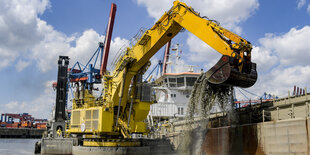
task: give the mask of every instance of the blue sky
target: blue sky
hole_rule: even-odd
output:
[[[0,104],[0,113],[9,112],[28,112],[39,117],[48,117],[55,100],[55,93],[50,84],[56,80],[58,55],[68,55],[71,59],[71,64],[77,61],[86,62],[97,47],[98,41],[103,41],[111,3],[117,3],[117,10],[111,50],[111,59],[122,45],[128,45],[130,38],[136,34],[141,27],[150,28],[159,17],[172,6],[172,0],[129,0],[125,1],[99,0],[86,1],[80,0],[67,0],[63,1],[53,0],[0,0],[0,71],[2,84],[0,88],[0,96],[2,100]],[[310,81],[310,66],[308,62],[310,58],[310,46],[308,39],[310,35],[310,0],[197,0],[193,1],[183,0],[189,5],[202,14],[219,21],[222,26],[240,35],[251,42],[254,46],[253,51],[253,61],[258,64],[259,78],[257,84],[247,90],[259,95],[267,92],[280,96],[286,96],[288,90],[292,90],[294,85],[301,87],[309,87]],[[183,59],[181,69],[185,64],[198,65],[206,70],[217,61],[220,55],[188,32],[182,32],[172,42],[183,44]],[[152,59],[153,64],[162,57],[163,49]],[[243,95],[237,94],[240,99],[245,99]],[[248,94],[250,98],[256,98]]]

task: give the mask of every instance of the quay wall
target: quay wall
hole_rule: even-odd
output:
[[[42,135],[46,129],[42,129],[28,128],[0,128],[0,138],[42,138]]]
[[[295,118],[293,119],[281,120],[275,121],[265,122],[253,124],[248,124],[236,126],[231,126],[215,128],[208,128],[202,145],[202,153],[208,155],[217,154],[256,155],[270,155],[268,154],[277,155],[287,155],[291,154],[306,155],[310,154],[310,118]],[[176,131],[176,132],[165,135],[174,145],[177,149],[180,143],[184,140],[181,133]]]

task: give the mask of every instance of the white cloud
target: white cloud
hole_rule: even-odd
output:
[[[44,86],[44,93],[40,95],[36,98],[31,101],[20,101],[22,102],[16,101],[12,101],[8,103],[3,106],[5,108],[1,109],[2,114],[3,113],[28,113],[37,118],[50,118],[52,109],[55,103],[55,92],[51,86],[53,81],[48,81],[43,84]]]
[[[23,70],[23,69],[27,67],[32,63],[28,61],[19,60],[15,66],[17,71],[19,72]]]
[[[264,47],[262,48],[268,49],[276,54],[279,58],[281,65],[289,66],[294,65],[308,65],[309,63],[310,55],[309,53],[310,45],[307,41],[310,35],[310,26],[306,26],[300,29],[295,28],[291,28],[291,30],[285,34],[281,35],[269,34],[265,36],[265,37],[259,40],[260,44]]]
[[[303,66],[297,65],[292,67],[286,68],[277,68],[273,71],[270,73],[271,77],[269,80],[271,85],[275,87],[273,88],[279,88],[277,83],[280,82],[282,87],[288,87],[292,88],[294,86],[292,85],[297,85],[304,86],[310,84],[310,79],[307,77],[310,77],[310,66]],[[282,90],[284,89],[279,89]]]
[[[42,36],[38,33],[36,24],[37,22],[36,18],[38,14],[42,14],[45,10],[45,9],[49,7],[49,0],[2,0],[0,3],[0,63],[0,69],[6,67],[11,63],[20,55],[22,51],[25,52],[30,48],[34,46],[38,41],[42,39]]]
[[[99,41],[103,42],[104,36],[99,35],[97,32],[91,29],[86,30],[79,36],[77,33],[70,36],[56,30],[50,25],[46,21],[42,20],[38,17],[38,14],[43,14],[46,8],[50,7],[49,0],[32,0],[28,1],[24,0],[6,0],[4,1],[0,1],[0,34],[1,32],[0,41],[0,69],[8,66],[14,62],[17,58],[22,57],[26,60],[18,63],[16,67],[17,71],[22,71],[31,61],[35,61],[40,71],[45,72],[55,67],[59,55],[67,55],[71,58],[70,62],[72,63],[78,60],[83,63],[86,63],[98,46]],[[115,52],[116,48],[124,42],[128,45],[128,41],[117,37],[112,41],[111,50],[112,56]]]
[[[36,61],[39,69],[44,72],[56,67],[57,60],[59,55],[66,55],[70,57],[70,64],[76,62],[77,60],[85,64],[87,61],[95,51],[97,47],[99,41],[101,41],[98,33],[91,29],[84,31],[82,35],[78,37],[74,36],[70,37],[62,33],[55,30],[49,25],[47,25],[45,21],[40,21],[42,34],[46,34],[45,35],[44,39],[32,49],[31,53],[31,57]],[[69,43],[75,43],[75,46],[71,47]]]
[[[306,0],[297,0],[297,8],[300,9],[306,4]]]
[[[184,0],[185,3],[193,8],[203,16],[207,16],[211,19],[215,19],[227,27],[227,28],[237,30],[235,31],[241,32],[241,28],[237,26],[240,22],[244,21],[250,17],[258,8],[259,4],[258,0],[246,0],[248,1],[240,0],[198,0],[192,1],[188,0]],[[136,0],[138,5],[145,6],[149,15],[155,19],[159,19],[162,14],[167,11],[171,8],[173,4],[173,0]]]
[[[204,64],[205,69],[209,69],[210,68],[219,60],[222,55],[216,51],[208,45],[192,34],[189,34],[189,36],[187,40],[187,44],[189,47],[190,52],[189,59],[191,61],[196,62],[200,62]]]
[[[75,40],[76,46],[74,47],[70,47],[68,53],[64,53],[70,56],[71,62],[79,61],[85,64],[89,59],[98,47],[98,45],[99,41],[103,42],[104,37],[99,35],[97,32],[91,29],[83,32],[83,33],[80,37]]]
[[[254,92],[259,95],[261,95],[265,92],[271,92],[277,96],[281,97],[285,97],[288,95],[288,91],[292,92],[294,84],[303,88],[305,87],[309,87],[310,81],[309,77],[310,75],[310,65],[304,66],[303,66],[298,65],[290,67],[286,68],[278,67],[275,68],[267,74],[258,74],[259,79],[256,84],[252,87],[248,89],[252,92]]]
[[[308,4],[307,9],[307,13],[310,14],[310,4]]]
[[[37,61],[39,69],[42,71],[46,71],[54,68],[58,58],[58,55],[66,55],[70,57],[70,64],[72,65],[77,61],[78,61],[85,65],[98,47],[98,43],[104,41],[104,36],[100,35],[92,29],[85,30],[82,35],[79,36],[75,34],[75,36],[67,36],[64,34],[55,30],[49,25],[47,25],[45,21],[40,21],[42,29],[43,34],[45,34],[44,40],[43,40],[37,45],[33,48],[32,53],[32,57]],[[111,41],[109,63],[114,56],[117,51],[118,51],[120,47],[124,45],[129,47],[129,41],[120,37],[116,37],[115,39]],[[76,46],[70,46],[73,42]]]
[[[0,48],[0,69],[1,69],[8,66],[9,64],[13,62],[16,56],[16,52],[15,54],[12,50],[5,48]]]
[[[286,33],[278,35],[274,34],[266,34],[265,37],[260,39],[260,46],[253,48],[252,52],[253,62],[257,62],[258,72],[258,81],[253,87],[248,89],[249,90],[256,93],[261,95],[265,92],[271,92],[276,95],[282,97],[287,96],[289,90],[292,91],[294,85],[301,87],[309,87],[310,83],[310,66],[309,62],[310,56],[309,52],[310,46],[307,41],[307,39],[310,34],[310,26],[306,26],[299,29],[295,28],[291,28],[291,30]]]
[[[166,10],[167,11],[173,4],[173,0],[136,0],[138,5],[142,5],[145,6],[150,17],[152,17],[156,19],[156,20],[160,18]]]
[[[258,47],[254,46],[251,53],[252,53],[252,61],[256,63],[257,65],[257,69],[260,73],[264,73],[270,70],[275,65],[279,62],[279,59],[276,54],[272,52],[264,47]]]

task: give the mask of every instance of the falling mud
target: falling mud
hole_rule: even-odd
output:
[[[203,152],[201,148],[203,142],[206,137],[205,137],[207,130],[208,123],[208,119],[211,113],[215,111],[220,111],[227,114],[228,118],[229,124],[235,124],[237,120],[233,112],[233,87],[224,85],[216,85],[209,83],[205,73],[202,73],[196,81],[191,94],[190,103],[188,104],[187,115],[186,119],[187,123],[186,128],[184,134],[183,140],[179,147],[181,152],[178,153],[183,154],[199,154]]]

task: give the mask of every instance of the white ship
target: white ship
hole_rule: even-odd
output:
[[[186,66],[182,65],[180,57],[181,52],[180,45],[176,44],[171,50],[173,53],[169,54],[169,45],[167,45],[165,55],[165,59],[163,65],[163,72],[161,76],[155,80],[156,87],[152,88],[155,90],[156,98],[157,103],[151,105],[151,109],[149,114],[154,121],[159,121],[168,120],[174,118],[182,118],[186,116],[187,108],[193,86],[196,80],[199,76],[201,72],[194,72],[194,67],[198,66]],[[169,56],[171,61],[168,62]],[[183,71],[179,69],[183,67]],[[184,68],[187,68],[187,70],[184,71]]]

